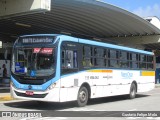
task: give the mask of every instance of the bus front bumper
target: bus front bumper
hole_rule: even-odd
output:
[[[53,102],[57,102],[61,101],[59,99],[59,88],[55,88],[51,90],[45,91],[38,91],[26,90],[16,89],[14,86],[10,85],[11,96],[16,99],[31,100],[40,101]]]

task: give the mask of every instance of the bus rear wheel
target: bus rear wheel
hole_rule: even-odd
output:
[[[87,104],[88,100],[88,91],[86,87],[82,86],[79,90],[77,98],[77,104],[79,107],[83,107]]]
[[[130,88],[129,99],[134,99],[136,96],[137,89],[135,84],[133,83],[132,83]]]

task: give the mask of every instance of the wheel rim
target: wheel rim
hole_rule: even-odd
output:
[[[80,100],[81,102],[85,102],[86,100],[86,98],[87,96],[85,91],[81,91],[79,95]]]

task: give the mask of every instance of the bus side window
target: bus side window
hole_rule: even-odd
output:
[[[105,49],[100,48],[96,48],[95,46],[94,51],[94,67],[105,67],[106,65],[106,61],[105,60],[106,54]]]
[[[127,54],[130,54],[124,51],[120,51],[119,54],[119,64],[121,68],[129,68],[129,60],[128,62],[129,58],[129,55]]]
[[[153,62],[153,56],[146,56],[148,57],[147,60],[147,69],[152,70],[154,69],[153,64],[154,60]]]
[[[130,56],[131,62],[130,67],[133,69],[138,69],[139,67],[139,61],[138,54],[134,53],[131,53]]]
[[[62,74],[65,74],[75,72],[78,70],[77,51],[75,50],[62,50],[61,56],[62,56],[61,62],[61,66]]]
[[[83,57],[82,64],[84,68],[88,68],[93,67],[93,64],[92,53],[93,55],[92,51],[92,47],[87,46],[83,46]]]
[[[110,49],[108,52],[108,56],[109,58],[108,63],[109,67],[115,68],[119,68],[120,67],[118,61],[118,52],[119,51],[115,50]]]

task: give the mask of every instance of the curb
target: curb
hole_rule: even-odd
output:
[[[7,96],[0,96],[0,102],[2,101],[6,101],[15,100],[9,95],[5,95]]]

